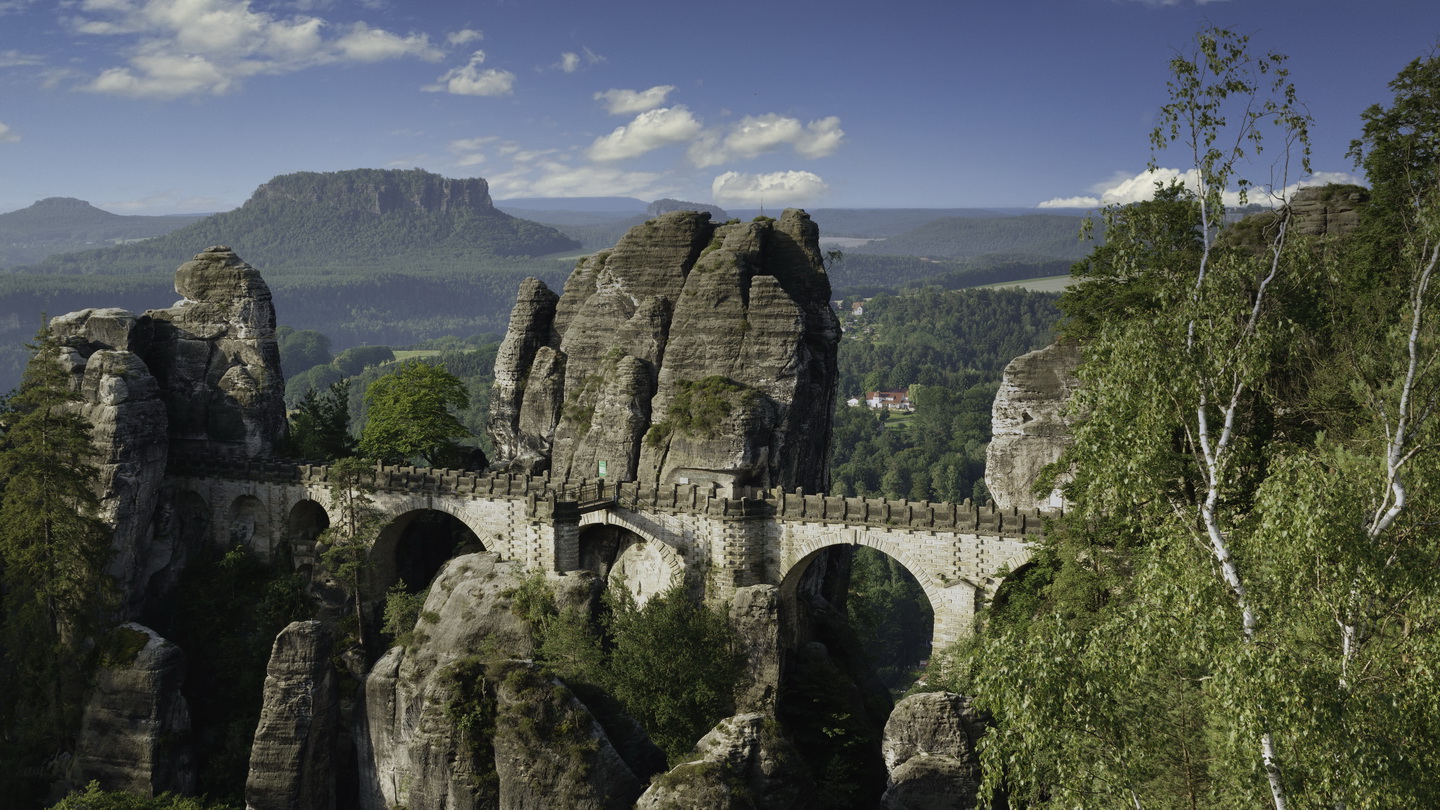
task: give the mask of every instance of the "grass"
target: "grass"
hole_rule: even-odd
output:
[[[1075,280],[1072,275],[1063,275],[1037,278],[983,285],[975,289],[996,289],[1017,288],[1035,292],[1060,292],[1072,285]]]

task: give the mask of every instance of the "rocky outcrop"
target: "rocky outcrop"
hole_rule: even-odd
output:
[[[896,705],[885,728],[883,746],[885,764],[889,774],[888,787],[881,801],[881,810],[961,810],[975,807],[980,775],[975,745],[984,730],[984,724],[976,716],[965,697],[952,693],[938,692],[911,695]]]
[[[51,319],[51,332],[60,345],[60,360],[70,373],[73,387],[82,399],[72,407],[89,423],[99,471],[97,489],[102,502],[99,517],[113,527],[112,557],[107,570],[126,598],[120,609],[125,619],[141,616],[152,576],[168,562],[168,555],[156,551],[151,521],[157,506],[166,461],[168,417],[157,381],[135,351],[136,317],[120,309],[90,309]]]
[[[488,668],[486,676],[494,685],[496,716],[493,750],[500,810],[547,810],[558,807],[577,810],[621,810],[632,807],[643,787],[588,709],[564,685],[542,674],[532,662],[510,661]]]
[[[267,670],[260,720],[254,736],[245,791],[246,810],[328,810],[335,806],[334,754],[339,715],[339,703],[335,672],[331,660],[333,641],[330,631],[319,621],[290,623],[276,638]]]
[[[1073,417],[1068,411],[1069,401],[1080,383],[1075,375],[1082,354],[1074,344],[1054,344],[1019,357],[1008,364],[992,407],[992,439],[987,449],[985,481],[992,498],[1003,509],[1057,509],[1065,505],[1058,485],[1064,481],[1063,476],[1048,494],[1036,495],[1034,488],[1042,469],[1059,459],[1071,440]]]
[[[567,282],[553,313],[538,281],[524,287],[499,359],[490,430],[501,463],[563,477],[594,477],[603,464],[608,478],[664,483],[687,480],[823,489],[836,379],[835,357],[840,327],[828,305],[829,283],[821,262],[817,227],[804,212],[791,209],[778,220],[716,226],[705,213],[675,211],[632,229],[614,248],[583,259]]]
[[[104,789],[152,796],[168,791],[183,794],[193,793],[196,783],[195,764],[185,741],[190,728],[190,713],[180,690],[186,667],[185,655],[179,648],[144,626],[131,623],[117,628],[106,643],[83,714],[69,781],[76,788],[97,780]]]
[[[187,553],[169,530],[161,495],[168,453],[176,450],[254,458],[268,457],[285,430],[283,388],[270,293],[259,273],[226,248],[214,246],[178,268],[175,289],[185,298],[173,307],[139,316],[117,308],[87,309],[54,318],[49,325],[80,401],[73,406],[90,424],[100,470],[101,517],[113,527],[112,557],[108,570],[121,588],[123,619],[155,614]]]
[[[1292,218],[1291,230],[1299,235],[1316,236],[1339,236],[1353,232],[1360,225],[1360,211],[1369,198],[1369,191],[1361,186],[1333,184],[1324,186],[1310,187],[1297,190],[1289,201]]]
[[[778,732],[778,724],[764,713],[735,715],[721,721],[696,744],[693,758],[655,779],[636,804],[636,810],[691,810],[698,808],[733,810],[797,810],[810,806],[813,790],[797,752]]]
[[[401,804],[411,807],[458,808],[626,808],[640,792],[640,783],[588,710],[569,691],[520,659],[533,657],[533,642],[526,624],[512,612],[511,597],[526,576],[522,567],[488,552],[455,557],[434,579],[423,610],[415,644],[393,649],[378,661],[365,680],[365,713],[361,755],[362,806],[379,810]],[[578,606],[594,595],[593,581],[585,577],[564,577],[559,589],[561,601]]]
[[[206,250],[177,269],[175,289],[184,298],[172,308],[148,311],[140,321],[146,333],[141,354],[159,382],[168,409],[172,450],[257,459],[269,456],[286,429],[283,378],[275,332],[275,313],[269,289],[258,272],[227,247],[217,246]]]
[[[746,655],[746,674],[744,690],[736,699],[736,712],[741,713],[773,713],[782,669],[780,637],[779,588],[769,585],[755,585],[737,589],[730,605],[729,618],[738,640]]]
[[[362,806],[382,810],[393,806],[461,808],[480,807],[494,794],[493,764],[478,761],[449,708],[486,700],[483,684],[475,685],[484,672],[477,657],[483,650],[492,655],[527,657],[534,647],[527,627],[511,610],[507,591],[518,587],[525,575],[518,563],[500,561],[493,552],[460,556],[447,563],[434,579],[422,611],[438,620],[419,623],[415,644],[393,648],[376,663],[365,680],[364,731],[357,743],[360,747]]]

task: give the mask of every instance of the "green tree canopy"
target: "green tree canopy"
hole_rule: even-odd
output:
[[[98,628],[114,598],[114,584],[104,571],[110,555],[110,530],[97,516],[99,505],[96,490],[98,471],[88,423],[74,408],[80,397],[71,389],[69,376],[59,361],[58,345],[47,329],[41,331],[32,347],[33,355],[19,390],[10,400],[9,424],[0,453],[0,481],[5,489],[0,497],[0,561],[3,567],[6,674],[12,677],[6,706],[29,732],[40,736],[62,734],[77,718],[69,716],[77,706],[65,693],[82,682],[86,639]]]
[[[451,412],[468,408],[469,396],[464,383],[445,369],[414,360],[372,383],[366,391],[365,398],[369,406],[368,418],[360,440],[360,450],[364,455],[390,463],[401,463],[409,459],[422,458],[431,465],[441,466],[459,454],[457,440],[472,435]]]

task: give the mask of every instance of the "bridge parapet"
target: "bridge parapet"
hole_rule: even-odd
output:
[[[793,492],[779,491],[764,491],[758,494],[773,508],[776,519],[786,521],[817,522],[916,530],[962,532],[990,536],[1020,537],[1043,534],[1046,520],[1062,517],[1063,511],[1000,509],[992,503],[982,506],[967,499],[961,503],[879,499],[808,494],[798,490]]]

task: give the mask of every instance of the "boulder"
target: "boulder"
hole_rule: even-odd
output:
[[[339,700],[336,675],[331,659],[334,638],[320,621],[307,621],[290,623],[275,639],[265,678],[261,716],[255,732],[245,790],[246,810],[330,810],[335,807],[335,747],[339,716]]]
[[[1000,508],[1022,510],[1063,508],[1065,504],[1058,485],[1065,480],[1063,476],[1048,494],[1036,495],[1034,488],[1042,470],[1058,459],[1071,442],[1074,417],[1068,410],[1070,399],[1079,386],[1076,370],[1081,360],[1081,352],[1073,343],[1050,345],[1017,358],[1008,364],[992,407],[992,439],[987,449],[985,481],[991,496]]]
[[[197,783],[193,753],[186,741],[190,727],[189,707],[180,692],[187,662],[181,649],[141,624],[127,623],[116,629],[109,638],[83,711],[82,719],[68,781],[78,789],[94,779],[105,789],[151,796],[166,792],[192,794]]]
[[[739,810],[796,810],[810,806],[813,789],[797,752],[780,734],[773,718],[761,713],[735,715],[721,721],[695,745],[694,757],[655,779],[636,804],[636,810],[694,810],[716,808]]]
[[[889,777],[886,791],[881,800],[881,810],[967,810],[975,807],[980,777],[979,763],[974,746],[984,731],[984,724],[974,713],[965,697],[953,693],[938,692],[911,695],[897,704],[885,727],[882,750]]]

